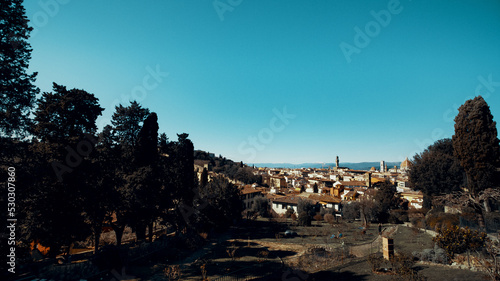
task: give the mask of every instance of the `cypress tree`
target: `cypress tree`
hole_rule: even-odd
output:
[[[455,119],[455,133],[452,138],[455,157],[459,160],[467,175],[467,185],[469,190],[474,196],[484,189],[494,187],[498,184],[498,174],[497,169],[500,165],[500,149],[499,140],[497,136],[496,122],[494,121],[488,105],[482,97],[479,96],[467,101],[459,108],[459,112]]]

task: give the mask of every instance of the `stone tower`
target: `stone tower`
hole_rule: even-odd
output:
[[[386,168],[385,161],[381,161],[380,164],[380,172],[386,172]]]

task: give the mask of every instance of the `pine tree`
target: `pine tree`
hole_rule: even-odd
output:
[[[32,50],[30,45],[27,41],[32,28],[28,26],[28,20],[25,14],[25,10],[22,4],[23,0],[14,0],[10,1],[0,1],[0,136],[9,136],[24,135],[30,124],[29,114],[34,104],[36,95],[40,91],[34,84],[37,73],[28,74],[27,71]]]
[[[96,139],[93,135],[96,130],[96,120],[103,110],[94,95],[78,89],[67,90],[66,87],[54,84],[54,93],[44,93],[40,99],[35,114],[33,132],[36,138],[30,146],[29,161],[26,165],[28,171],[25,176],[25,181],[24,185],[28,191],[24,196],[20,196],[21,206],[30,206],[22,210],[22,228],[26,230],[26,239],[38,239],[41,244],[51,247],[52,254],[57,254],[60,247],[85,238],[91,234],[88,222],[89,218],[104,217],[96,192],[91,192],[89,185],[92,189],[97,185],[96,166],[91,162],[95,152],[92,141]],[[93,210],[87,205],[91,200]]]
[[[101,114],[104,109],[100,107],[98,100],[94,95],[83,90],[77,89],[73,89],[69,90],[64,86],[53,83],[53,92],[44,92],[38,102],[38,106],[35,112],[35,125],[32,130],[34,135],[44,142],[63,144],[70,144],[86,134],[95,134],[97,129],[96,120]]]

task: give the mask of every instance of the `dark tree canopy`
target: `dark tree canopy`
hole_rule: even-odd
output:
[[[29,117],[30,112],[34,104],[36,95],[40,91],[34,84],[37,73],[29,74],[27,72],[32,49],[28,42],[29,34],[33,28],[28,27],[28,20],[25,14],[25,10],[22,4],[23,0],[14,0],[10,1],[0,1],[0,135],[12,136],[13,135],[23,135],[31,123]]]
[[[159,127],[157,114],[153,112],[145,119],[143,126],[140,131],[138,136],[138,140],[136,160],[138,164],[143,166],[155,163],[157,159],[158,155],[158,131]]]
[[[97,166],[92,163],[93,150],[92,143],[86,140],[84,149],[82,145],[86,133],[91,140],[96,130],[95,121],[102,111],[95,96],[84,91],[75,89],[67,90],[66,87],[54,84],[54,93],[44,93],[38,102],[38,107],[35,113],[33,132],[36,138],[30,145],[29,157],[24,166],[26,171],[23,185],[29,193],[19,197],[22,205],[30,207],[21,211],[22,222],[29,233],[25,237],[29,239],[37,239],[44,245],[51,247],[53,254],[58,254],[57,250],[63,245],[68,245],[72,242],[86,238],[90,233],[88,222],[90,218],[99,219],[101,223],[105,213],[96,200],[96,193],[91,190],[98,185],[99,171]],[[59,163],[56,167],[53,163]]]
[[[41,140],[56,143],[68,143],[68,140],[80,137],[85,134],[95,134],[97,129],[95,121],[104,109],[100,107],[98,100],[94,95],[83,90],[75,89],[69,90],[64,86],[53,83],[53,93],[49,92],[44,92],[38,102],[38,106],[35,112],[35,125],[33,128],[33,134]]]
[[[389,218],[391,209],[395,209],[399,208],[400,199],[396,195],[396,186],[389,181],[386,181],[378,185],[379,189],[374,197],[375,205],[375,211],[374,209],[375,216],[379,222],[387,222]]]
[[[244,208],[242,201],[240,199],[240,192],[237,186],[231,183],[222,176],[217,176],[204,187],[199,189],[200,200],[198,208],[200,212],[201,218],[204,222],[206,227],[224,228],[232,224],[233,220],[237,220],[241,218],[241,214]]]
[[[116,106],[111,122],[114,128],[120,143],[121,143],[125,146],[130,146],[135,147],[137,141],[137,137],[141,129],[141,127],[144,121],[149,114],[149,109],[142,107],[137,101],[132,101],[129,107],[125,107],[122,105]]]
[[[298,217],[298,221],[299,225],[306,226],[310,226],[312,221],[312,217],[316,215],[317,207],[311,200],[302,198],[299,198],[297,206]]]
[[[500,148],[496,125],[494,121],[488,105],[480,95],[472,99],[467,101],[459,108],[459,112],[455,119],[455,133],[452,138],[455,157],[459,160],[467,175],[467,184],[470,192],[474,195],[487,188],[498,186],[499,182],[497,168],[500,167]]]
[[[253,199],[253,202],[250,210],[254,213],[259,215],[263,217],[269,217],[270,213],[269,208],[270,208],[268,199],[266,197],[262,196],[258,196]]]
[[[459,162],[453,154],[453,149],[452,140],[448,138],[436,141],[421,153],[414,156],[412,168],[409,173],[409,178],[410,182],[415,189],[420,190],[424,193],[424,203],[425,207],[429,208],[430,200],[428,200],[431,196],[440,195],[444,193],[448,193],[459,190],[465,184],[465,173]]]

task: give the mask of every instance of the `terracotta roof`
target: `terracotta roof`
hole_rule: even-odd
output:
[[[345,194],[344,198],[347,198],[345,197],[350,198],[355,197],[357,194],[357,192],[353,190],[354,191],[350,191],[346,194]]]
[[[385,178],[372,177],[371,179],[371,183],[384,182],[385,180]]]
[[[290,195],[292,196],[287,196],[279,197],[271,199],[274,202],[278,203],[297,204],[300,198],[304,199],[308,199],[305,197],[294,195]],[[311,199],[315,204],[317,201],[318,200]]]
[[[404,161],[400,164],[400,169],[408,169],[410,168],[412,164],[411,161],[408,160],[408,157],[406,157]]]
[[[309,199],[312,199],[320,202],[335,203],[340,203],[342,199],[327,195],[325,195],[313,194],[309,196]]]
[[[245,187],[241,189],[241,194],[246,194],[257,193],[261,193],[261,191],[256,189],[253,187],[246,185],[248,186],[243,186]]]
[[[366,182],[362,181],[341,181],[341,184],[347,187],[348,186],[366,186]]]
[[[273,202],[280,203],[294,204],[298,204],[299,196],[283,196],[285,197],[280,197],[271,199]]]

